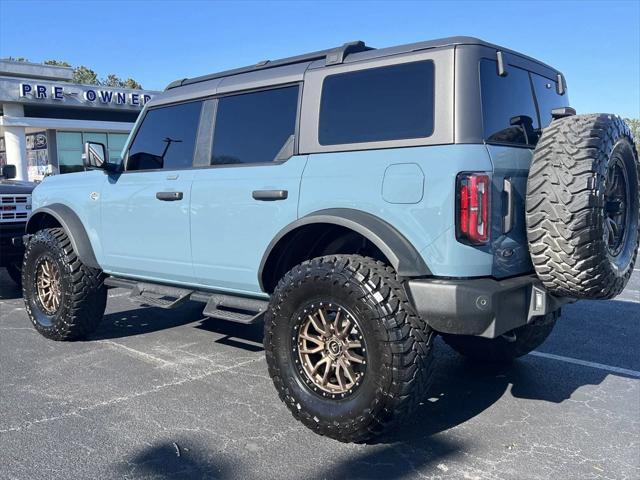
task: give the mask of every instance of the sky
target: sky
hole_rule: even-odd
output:
[[[570,103],[579,113],[598,112],[614,113],[627,117],[640,118],[640,0],[603,1],[597,0],[569,1],[556,0],[526,1],[323,1],[170,1],[58,1],[0,0],[0,57],[25,57],[35,62],[53,59],[65,60],[73,65],[87,65],[104,78],[109,73],[136,79],[147,89],[161,90],[174,79],[194,76],[336,46],[351,40],[364,40],[369,46],[382,47],[457,35],[475,36],[534,57],[562,71],[567,79]]]

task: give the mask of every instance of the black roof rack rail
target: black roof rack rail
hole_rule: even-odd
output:
[[[177,80],[169,84],[164,90],[167,90],[181,86],[193,84],[224,77],[288,65],[317,60],[325,59],[327,65],[341,64],[349,54],[372,50],[374,48],[366,46],[363,41],[355,41],[346,43],[339,47],[286,58],[272,61],[268,60],[263,61],[251,66],[238,68],[216,73],[192,78],[188,78]]]

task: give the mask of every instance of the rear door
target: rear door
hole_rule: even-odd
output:
[[[144,118],[127,153],[125,171],[118,176],[110,176],[103,189],[101,201],[102,209],[101,234],[104,253],[103,268],[109,273],[160,281],[192,283],[193,279],[190,240],[190,219],[191,185],[193,178],[192,166],[202,102],[197,101],[149,109]]]
[[[556,94],[556,82],[552,80],[511,65],[508,70],[508,75],[502,77],[498,75],[496,61],[483,58],[480,62],[480,80],[483,116],[484,137],[493,166],[492,246],[494,253],[493,276],[503,277],[525,273],[532,270],[526,237],[525,206],[527,179],[535,145],[541,128],[547,127],[551,120],[551,109],[568,105],[567,96]]]
[[[269,243],[282,228],[296,219],[301,176],[306,162],[306,156],[295,155],[297,121],[300,90],[299,84],[225,96],[217,99],[211,153],[206,166],[196,169],[192,190],[192,204],[191,231],[194,271],[199,283],[216,289],[253,294],[261,292],[258,281],[258,268]]]

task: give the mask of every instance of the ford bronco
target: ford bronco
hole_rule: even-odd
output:
[[[269,373],[281,398],[296,418],[318,433],[343,441],[366,441],[409,415],[429,387],[434,337],[439,335],[460,354],[480,360],[509,361],[538,347],[553,329],[563,304],[578,299],[610,299],[623,289],[633,269],[638,245],[638,157],[628,128],[619,117],[607,114],[577,115],[569,104],[564,74],[525,55],[470,37],[457,37],[375,50],[358,41],[336,48],[170,83],[165,92],[145,105],[118,163],[110,163],[103,144],[85,145],[85,172],[46,178],[33,192],[34,211],[27,225],[22,280],[27,311],[36,330],[52,340],[72,340],[91,334],[104,314],[108,287],[126,287],[141,303],[169,309],[187,300],[204,302],[204,316],[235,322],[264,322],[264,344]]]

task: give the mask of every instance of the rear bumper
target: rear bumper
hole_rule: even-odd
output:
[[[526,275],[503,280],[487,278],[467,279],[421,279],[409,280],[406,285],[407,292],[415,309],[434,330],[444,333],[481,336],[488,338],[495,338],[513,329],[527,324],[535,317],[547,314],[574,300],[570,298],[556,297],[548,293],[543,287],[535,275]]]

